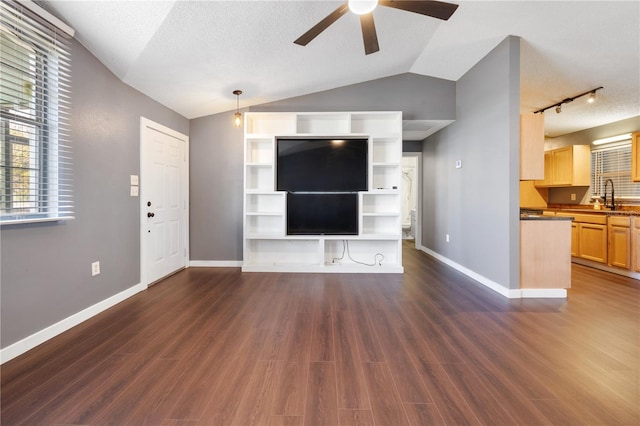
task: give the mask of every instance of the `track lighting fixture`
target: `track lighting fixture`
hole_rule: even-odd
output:
[[[232,94],[236,95],[237,101],[237,108],[235,113],[234,114],[234,126],[237,128],[241,127],[242,121],[242,115],[239,110],[239,97],[242,93],[242,91],[240,90],[234,90]]]
[[[562,110],[562,104],[566,104],[574,101],[574,100],[584,96],[589,95],[588,102],[592,104],[595,100],[597,90],[600,90],[604,88],[601,86],[596,88],[572,97],[566,98],[559,102],[536,111],[533,113],[543,113],[548,109],[556,107],[555,108],[556,113],[560,113]]]

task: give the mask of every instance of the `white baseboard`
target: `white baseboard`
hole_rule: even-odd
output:
[[[546,288],[533,289],[527,288],[520,289],[521,294],[521,298],[567,298],[567,289],[557,288],[559,289],[554,288],[544,289]]]
[[[189,267],[241,267],[244,261],[211,261],[193,260],[189,260]]]
[[[479,274],[424,246],[420,246],[420,250],[464,274],[499,294],[510,299],[521,298],[567,298],[567,289],[509,289]]]
[[[147,289],[146,285],[141,284],[138,284],[125,290],[91,306],[25,338],[7,347],[0,350],[0,365],[28,351],[54,337],[62,333],[100,313],[136,294]]]

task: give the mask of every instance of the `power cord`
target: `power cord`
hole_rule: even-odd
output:
[[[338,260],[343,260],[346,252],[348,259],[355,263],[360,264],[366,266],[381,266],[382,262],[384,259],[384,255],[381,253],[376,253],[374,256],[374,263],[371,264],[369,263],[359,261],[352,258],[349,251],[349,244],[348,240],[342,240],[343,244],[343,251],[340,257],[336,257],[332,259],[332,263],[334,263]],[[379,256],[379,261],[378,259]]]

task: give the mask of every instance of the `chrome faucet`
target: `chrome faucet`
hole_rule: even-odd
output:
[[[612,179],[607,179],[605,183],[603,199],[605,208],[610,208],[611,210],[615,210],[614,186],[614,181],[613,183]],[[611,203],[609,206],[607,203],[607,188],[609,183],[611,183]]]

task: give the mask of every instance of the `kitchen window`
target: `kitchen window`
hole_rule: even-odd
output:
[[[3,0],[0,6],[0,48],[2,52],[0,63],[0,218],[1,224],[58,220],[74,218],[73,203],[71,155],[68,120],[70,105],[70,56],[68,44],[68,35],[33,12],[34,5],[21,2]]]
[[[631,140],[627,140],[619,143],[607,145],[603,147],[592,149],[591,154],[591,184],[592,198],[602,197],[604,195],[605,183],[607,179],[611,179],[614,184],[616,200],[635,200],[640,201],[640,184],[632,182],[631,177],[632,160],[631,147]],[[609,185],[608,196],[612,193]]]

